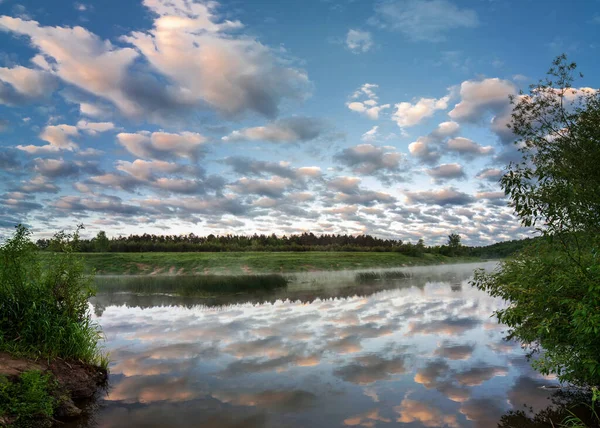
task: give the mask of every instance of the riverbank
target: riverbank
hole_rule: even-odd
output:
[[[449,257],[425,253],[422,257],[412,257],[397,253],[357,252],[258,252],[168,253],[82,253],[81,257],[87,269],[99,275],[197,275],[208,274],[227,275],[311,272],[312,271],[331,271],[365,269],[472,262],[482,260],[476,257]],[[50,255],[42,253],[42,257]]]
[[[56,358],[49,362],[44,359],[35,360],[28,358],[17,357],[5,352],[0,352],[0,426],[26,426],[47,427],[59,422],[82,416],[84,406],[96,393],[98,389],[106,385],[108,375],[106,369],[77,361],[68,361]]]

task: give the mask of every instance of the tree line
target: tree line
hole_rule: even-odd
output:
[[[462,245],[460,235],[454,233],[448,236],[446,245],[426,246],[422,238],[415,243],[405,242],[399,239],[383,239],[368,235],[327,234],[319,235],[310,232],[301,234],[277,236],[276,234],[232,235],[217,235],[199,236],[192,233],[185,235],[161,235],[149,234],[122,236],[109,239],[104,231],[100,231],[94,238],[78,240],[79,252],[242,252],[246,251],[273,252],[337,251],[348,252],[395,252],[410,256],[418,257],[427,253],[449,256],[473,256],[489,258],[504,257],[517,251],[525,245],[525,241],[512,241],[484,247],[471,247]],[[53,251],[51,240],[41,239],[36,242],[40,249]]]

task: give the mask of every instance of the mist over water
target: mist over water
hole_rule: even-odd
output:
[[[353,272],[331,273],[308,273],[297,276],[287,291],[260,296],[213,300],[162,295],[138,295],[127,293],[101,293],[92,300],[97,321],[102,325],[111,359],[110,391],[98,402],[98,409],[85,426],[112,427],[236,427],[330,427],[337,426],[484,427],[495,426],[500,416],[511,409],[522,410],[525,403],[536,411],[549,406],[550,391],[541,387],[556,384],[531,370],[520,345],[502,340],[505,332],[490,314],[504,303],[468,285],[474,267],[493,268],[495,263],[406,268],[412,278],[367,285],[353,284]]]

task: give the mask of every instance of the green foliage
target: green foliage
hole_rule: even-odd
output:
[[[474,284],[494,296],[500,297],[510,302],[507,307],[496,312],[499,321],[510,327],[509,337],[517,339],[528,345],[535,352],[543,348],[532,364],[544,374],[555,373],[561,380],[591,385],[600,385],[600,261],[597,254],[591,251],[581,253],[577,263],[566,257],[562,243],[554,241],[540,241],[512,259],[505,261],[500,269],[491,274],[476,272]]]
[[[13,422],[11,426],[18,427],[40,427],[52,417],[57,404],[53,395],[57,387],[56,381],[50,373],[43,374],[39,371],[33,370],[22,373],[18,380],[10,383],[6,377],[0,377],[0,416],[6,417]]]
[[[110,246],[110,242],[107,236],[106,235],[105,231],[99,231],[97,235],[93,240],[94,244],[94,250],[97,252],[106,252],[109,250]]]
[[[76,253],[79,228],[74,234],[57,233],[51,241],[51,247],[56,251],[46,255],[49,259],[42,270],[37,249],[30,239],[30,231],[20,224],[12,237],[0,247],[0,350],[36,357],[76,359],[86,362],[98,364],[102,362],[98,346],[100,335],[99,327],[91,321],[88,306],[88,298],[94,295],[90,277],[84,272],[84,264]]]
[[[592,419],[589,423],[585,421],[577,414],[569,409],[569,415],[563,419],[561,427],[568,428],[591,428],[600,426],[600,415],[596,408],[596,404],[600,397],[599,393],[598,388],[594,387],[592,397],[591,404],[585,403],[577,403],[588,408],[588,419]]]
[[[517,137],[523,159],[520,163],[511,164],[501,180],[502,186],[511,199],[516,212],[526,226],[542,225],[545,232],[550,234],[575,231],[586,231],[598,234],[600,230],[600,128],[600,92],[587,88],[580,90],[573,89],[575,63],[570,63],[563,54],[555,60],[547,78],[532,86],[530,94],[512,98],[514,106],[510,128]]]
[[[499,321],[509,326],[510,336],[521,341],[534,351],[541,351],[534,364],[542,373],[556,373],[561,380],[589,386],[600,385],[600,195],[600,92],[572,90],[574,63],[568,63],[564,55],[556,59],[547,79],[532,87],[530,94],[513,99],[514,105],[511,128],[518,138],[524,160],[518,164],[511,164],[500,183],[511,200],[516,213],[525,226],[537,226],[542,238],[511,260],[506,261],[499,270],[489,275],[478,271],[473,282],[476,286],[508,301],[508,307],[497,312]]]

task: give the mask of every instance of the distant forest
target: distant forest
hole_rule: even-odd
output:
[[[79,252],[243,252],[248,251],[271,252],[339,251],[344,252],[397,252],[405,255],[419,257],[426,253],[450,256],[467,256],[487,258],[505,257],[518,251],[534,239],[516,240],[503,242],[481,247],[472,247],[460,245],[460,236],[455,234],[449,235],[447,245],[426,246],[422,239],[416,243],[404,242],[402,240],[382,239],[368,235],[336,235],[332,234],[318,235],[307,233],[287,236],[259,235],[245,236],[241,235],[205,236],[198,236],[192,233],[185,235],[153,235],[149,234],[122,236],[110,239],[101,231],[93,239],[79,239]],[[36,242],[40,249],[53,251],[52,240],[40,239]]]

